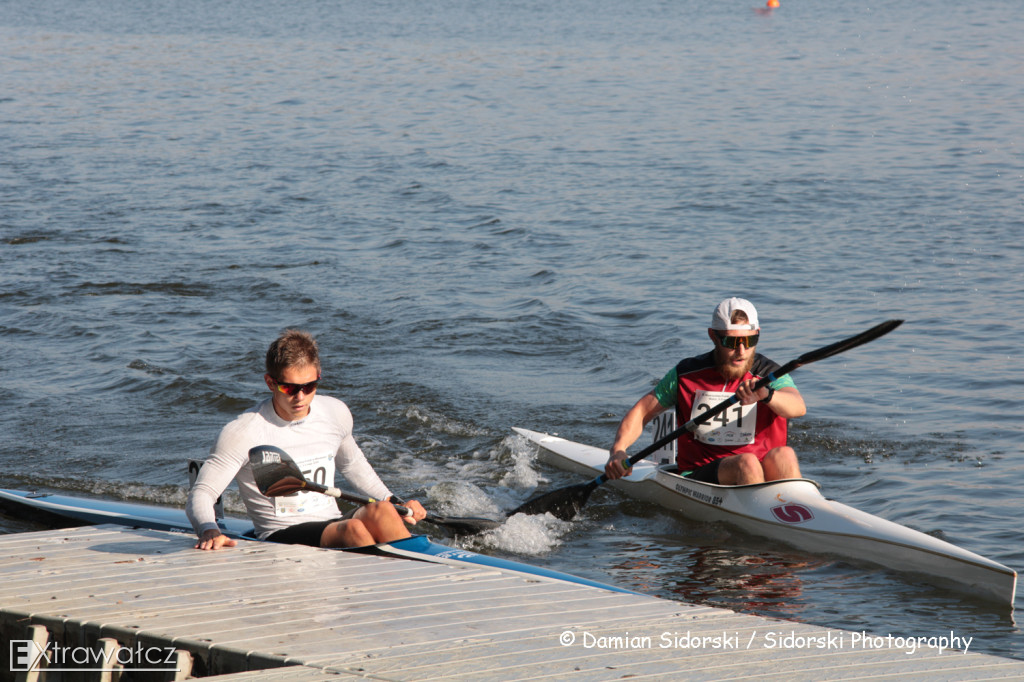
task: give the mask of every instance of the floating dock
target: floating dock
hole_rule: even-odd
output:
[[[446,564],[241,540],[236,548],[212,552],[196,551],[191,535],[108,526],[95,526],[0,536],[0,676],[6,680],[169,680],[203,677],[227,681],[357,679],[408,681],[443,680],[777,680],[786,682],[860,679],[887,680],[969,680],[1024,679],[1024,662],[971,652],[968,633],[920,633],[921,639],[837,630],[586,586],[480,566]]]

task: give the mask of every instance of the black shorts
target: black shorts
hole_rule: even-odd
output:
[[[700,482],[719,484],[718,472],[722,459],[717,459],[712,462],[702,466],[688,474],[686,477]]]
[[[322,534],[325,529],[332,524],[352,517],[358,507],[341,517],[329,520],[299,523],[289,527],[275,531],[265,538],[266,541],[288,544],[297,544],[320,547]]]
[[[334,520],[304,522],[274,532],[266,537],[266,541],[288,544],[298,544],[316,547],[321,547],[321,537],[325,528],[341,519],[332,519]]]

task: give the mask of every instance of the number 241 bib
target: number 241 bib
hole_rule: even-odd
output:
[[[700,425],[694,433],[696,440],[708,444],[722,446],[748,445],[754,443],[757,412],[757,403],[746,405],[736,403],[714,417],[706,423]],[[714,391],[697,390],[691,412],[690,419],[695,418],[731,397],[733,393]]]

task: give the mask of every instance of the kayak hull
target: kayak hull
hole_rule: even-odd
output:
[[[57,494],[0,489],[0,510],[19,518],[31,518],[62,527],[88,525],[112,524],[130,527],[192,534],[193,530],[183,510],[168,507],[79,497]],[[368,547],[345,550],[455,565],[469,565],[493,568],[538,578],[578,584],[616,592],[628,593],[632,591],[565,573],[448,546],[434,542],[424,535],[415,535],[409,538]],[[223,532],[229,536],[254,540],[252,523],[246,519],[227,517],[217,520]]]
[[[790,479],[746,486],[726,486],[703,483],[678,476],[669,465],[660,467],[644,460],[636,464],[629,476],[607,483],[633,497],[654,503],[698,521],[729,524],[755,536],[779,541],[799,550],[873,564],[902,573],[917,575],[932,584],[970,594],[989,601],[1012,606],[1015,598],[1017,572],[1003,565],[940,539],[825,498],[816,482],[806,479]],[[540,455],[547,462],[564,469],[593,477],[603,473],[608,451],[527,429],[514,428],[517,433],[539,446]]]

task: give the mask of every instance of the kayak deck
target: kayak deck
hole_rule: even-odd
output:
[[[857,562],[867,562],[905,574],[913,574],[933,584],[970,594],[996,603],[1012,606],[1015,598],[1016,572],[1001,564],[942,540],[823,497],[818,484],[808,479],[790,479],[746,486],[727,486],[708,484],[681,477],[669,468],[644,461],[636,464],[629,476],[608,483],[629,495],[681,513],[696,521],[726,523],[756,536],[778,540],[803,551],[833,555]],[[602,474],[608,451],[527,429],[515,428],[516,432],[537,445],[544,460],[561,468],[590,476]]]

